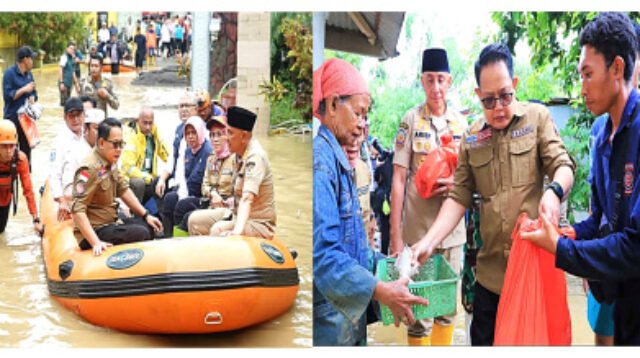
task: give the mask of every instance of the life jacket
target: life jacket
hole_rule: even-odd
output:
[[[9,192],[9,197],[6,203],[0,202],[3,206],[10,204],[10,201],[13,202],[13,210],[14,216],[17,211],[18,184],[17,177],[18,154],[19,152],[17,148],[16,149],[9,165],[9,171],[0,172],[0,192]]]

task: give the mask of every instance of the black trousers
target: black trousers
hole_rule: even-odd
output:
[[[117,245],[125,244],[133,242],[152,240],[154,237],[154,230],[141,218],[136,217],[123,220],[122,224],[115,223],[113,224],[107,225],[96,230],[97,235],[101,241],[108,242]],[[85,239],[80,242],[80,248],[83,250],[91,249],[91,244]]]
[[[119,62],[114,62],[116,63],[111,63],[111,73],[114,74],[119,74]]]
[[[174,222],[180,229],[184,231],[188,231],[188,220],[191,213],[196,210],[200,209],[200,197],[190,197],[192,196],[179,200],[176,205],[174,212]]]
[[[472,346],[492,346],[494,341],[494,337],[496,318],[500,296],[488,290],[476,282],[474,289],[475,296],[473,306],[473,317],[471,325],[471,340]]]
[[[10,213],[11,204],[7,206],[0,206],[0,234],[4,232],[8,221],[9,211]]]
[[[179,199],[177,191],[177,188],[165,193],[160,210],[164,232],[164,237],[173,237],[174,216],[174,212]]]
[[[640,297],[636,295],[631,295],[631,296],[620,298],[616,300],[613,314],[614,326],[614,345],[619,346],[636,346],[640,345]]]

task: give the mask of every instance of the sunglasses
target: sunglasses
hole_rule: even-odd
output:
[[[124,141],[112,141],[107,139],[106,141],[112,144],[115,149],[121,149],[123,148],[125,144]]]
[[[511,102],[512,102],[514,93],[510,92],[511,93],[503,93],[501,94],[497,97],[488,97],[481,99],[482,104],[484,108],[489,110],[494,109],[498,101],[500,101],[501,105],[504,107],[508,106]]]

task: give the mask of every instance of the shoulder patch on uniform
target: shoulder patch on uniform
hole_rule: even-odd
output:
[[[89,179],[90,175],[89,171],[85,169],[86,170],[83,170],[79,171],[77,179],[80,181],[87,182]]]
[[[395,145],[398,147],[403,147],[405,143],[407,135],[407,131],[403,128],[399,128],[395,138]]]
[[[256,163],[251,161],[247,163],[245,167],[245,175],[247,176],[251,176],[255,167]]]

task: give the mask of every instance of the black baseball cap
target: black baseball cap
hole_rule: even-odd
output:
[[[29,46],[24,46],[20,48],[17,53],[17,60],[19,61],[27,57],[36,57],[37,55],[37,53],[33,51],[32,50]]]
[[[82,100],[78,97],[71,97],[65,102],[64,109],[64,114],[67,114],[74,111],[84,111],[84,108]]]

